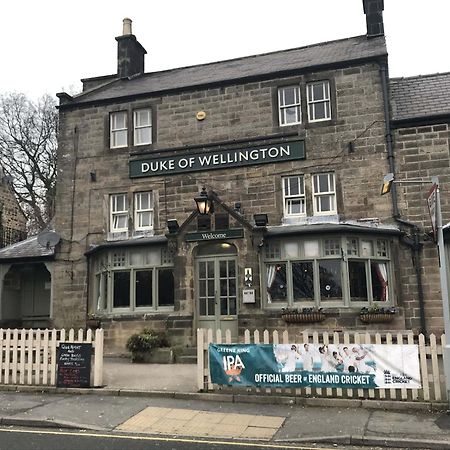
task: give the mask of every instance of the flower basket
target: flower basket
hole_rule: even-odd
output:
[[[361,322],[366,323],[388,323],[393,321],[396,315],[397,314],[389,313],[362,313],[364,314],[360,314],[360,318]]]
[[[320,322],[325,320],[326,316],[323,312],[319,311],[309,312],[305,313],[301,312],[294,313],[296,312],[285,313],[281,315],[282,319],[287,323],[309,323]]]

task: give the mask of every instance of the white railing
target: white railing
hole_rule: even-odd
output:
[[[11,329],[0,329],[0,384],[21,385],[45,385],[52,386],[56,385],[57,353],[57,348],[61,342],[85,343],[92,343],[94,356],[93,361],[93,386],[101,386],[103,379],[103,329],[97,329],[94,333],[90,328],[86,331],[82,329],[76,331],[72,328],[67,332],[63,329],[59,330]]]
[[[243,337],[236,341],[232,342],[230,330],[223,333],[219,330],[215,332],[210,329],[197,329],[197,381],[198,389],[203,391],[226,390],[236,390],[240,388],[214,385],[211,381],[209,368],[208,347],[210,343],[227,344],[235,343],[288,344],[292,343],[335,344],[388,344],[392,345],[411,344],[418,344],[422,389],[354,389],[332,388],[254,388],[246,387],[245,391],[251,393],[262,393],[272,395],[286,395],[302,397],[364,398],[382,400],[441,402],[446,401],[445,381],[443,371],[442,350],[445,345],[445,334],[438,338],[433,334],[429,336],[429,343],[426,343],[424,335],[415,336],[411,333],[406,332],[392,333],[363,333],[353,332],[335,333],[309,331],[289,336],[288,331],[279,332],[274,330],[271,334],[268,330],[261,332],[257,330],[252,333],[247,329]]]

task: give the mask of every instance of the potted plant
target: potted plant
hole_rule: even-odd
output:
[[[377,305],[370,307],[363,307],[360,312],[360,318],[361,322],[366,323],[388,323],[392,321],[396,317],[394,316],[398,313],[398,309],[394,307],[380,307]]]
[[[151,329],[145,328],[139,333],[131,335],[127,341],[126,346],[127,350],[131,352],[132,358],[132,362],[172,362],[170,361],[161,361],[157,358],[154,357],[155,350],[164,347],[169,347],[169,343],[166,334],[163,332],[157,332]],[[169,348],[167,351],[170,360],[171,358],[171,353]]]
[[[320,322],[325,320],[326,316],[322,308],[309,307],[311,308],[283,308],[281,314],[282,319],[287,323],[307,323]]]
[[[88,313],[86,321],[86,327],[94,330],[101,327],[101,322],[100,318],[93,313]]]

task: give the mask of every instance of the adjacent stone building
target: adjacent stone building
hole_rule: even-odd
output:
[[[337,331],[351,329],[418,330],[414,267],[411,257],[409,227],[399,214],[412,200],[407,193],[380,197],[380,189],[384,174],[395,171],[395,152],[390,112],[387,54],[382,21],[383,1],[365,0],[364,5],[368,30],[366,35],[250,57],[153,73],[144,73],[145,50],[132,33],[130,19],[124,19],[124,34],[118,37],[118,74],[83,80],[83,92],[75,97],[60,93],[59,167],[55,227],[61,238],[53,269],[53,318],[55,327],[83,326],[89,314],[98,317],[106,331],[106,346],[110,352],[122,352],[127,336],[145,326],[167,331],[173,344],[193,345],[197,326],[231,331],[233,336],[242,335],[244,329],[281,329],[287,326],[298,332],[313,327]],[[327,313],[319,323],[285,323],[282,311],[321,309]],[[389,324],[368,324],[360,321],[361,308],[396,308]],[[430,308],[440,300],[438,290],[423,290]],[[209,202],[210,214],[201,214],[194,200]],[[430,139],[438,139],[443,129],[429,129]],[[430,280],[439,275],[430,262]],[[395,144],[407,136],[398,129]],[[406,146],[401,157],[408,163]],[[426,249],[434,259],[434,248]]]
[[[401,262],[398,275],[401,283],[404,287],[403,298],[405,308],[409,311],[407,323],[408,329],[432,331],[439,333],[443,331],[443,316],[438,254],[427,204],[427,197],[432,186],[432,177],[438,177],[440,192],[443,221],[444,225],[450,220],[450,198],[449,193],[450,171],[450,73],[445,73],[403,78],[391,79],[392,135],[394,141],[397,179],[401,182],[397,187],[398,195],[397,215],[408,222],[401,224],[409,236],[412,258]]]

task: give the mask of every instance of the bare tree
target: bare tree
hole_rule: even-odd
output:
[[[56,176],[56,159],[58,115],[55,107],[57,103],[48,95],[44,95],[35,103],[22,94],[11,93],[0,96],[0,163],[6,176],[10,178],[13,190],[28,220],[28,231],[32,234],[36,233],[45,228],[53,217],[54,207]]]

